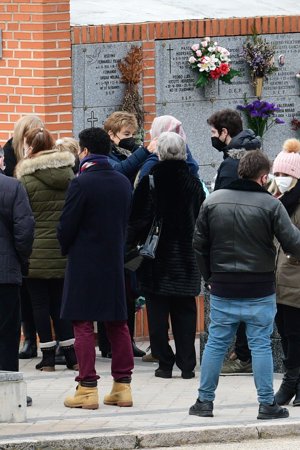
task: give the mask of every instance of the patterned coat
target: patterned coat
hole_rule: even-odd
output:
[[[200,276],[192,244],[194,228],[201,204],[205,200],[205,195],[200,180],[191,174],[185,161],[167,160],[157,164],[152,170],[155,186],[155,205],[151,200],[149,181],[149,176],[145,176],[138,185],[134,195],[133,206],[128,234],[128,246],[138,242],[144,242],[155,214],[161,217],[163,222],[161,234],[155,260],[144,260],[137,274],[141,284],[141,290],[145,293],[154,293],[158,295],[195,296],[200,293]]]

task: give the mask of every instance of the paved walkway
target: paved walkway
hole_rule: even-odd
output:
[[[199,442],[220,442],[281,436],[300,433],[300,409],[289,406],[290,418],[276,421],[260,421],[256,419],[258,406],[256,400],[256,394],[252,375],[228,376],[221,376],[215,404],[215,418],[201,418],[188,415],[188,408],[196,400],[199,377],[199,369],[195,379],[183,380],[178,369],[174,370],[172,379],[162,379],[154,377],[154,371],[158,364],[142,362],[139,358],[135,358],[135,368],[132,386],[134,401],[133,408],[121,408],[103,405],[103,397],[111,389],[110,361],[97,355],[97,369],[101,377],[99,388],[101,407],[96,411],[64,408],[63,401],[66,396],[73,393],[75,386],[74,377],[75,373],[59,365],[54,373],[39,372],[35,368],[38,359],[20,361],[28,389],[28,393],[33,399],[33,406],[27,409],[27,423],[0,424],[0,448],[27,449],[40,449],[39,443],[47,441],[46,449],[83,449],[88,443],[88,448],[109,449],[145,448],[193,444]],[[275,375],[275,388],[279,387],[281,375]],[[138,344],[144,349],[148,346],[148,342]],[[33,447],[28,443],[36,443]]]

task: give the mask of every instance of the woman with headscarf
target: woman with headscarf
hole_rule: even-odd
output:
[[[277,251],[276,284],[277,313],[275,319],[279,334],[280,334],[284,358],[283,361],[285,370],[282,382],[279,389],[275,395],[276,402],[280,405],[288,404],[294,397],[293,406],[300,406],[300,298],[299,294],[300,290],[300,262],[290,255],[285,253],[284,249],[278,244]],[[296,227],[300,229],[300,141],[296,139],[287,139],[283,145],[283,149],[274,160],[273,167],[274,178],[269,188],[269,192],[276,196],[284,205],[292,221]]]
[[[200,279],[192,243],[195,222],[201,205],[206,197],[199,179],[191,173],[186,162],[186,143],[180,135],[174,132],[166,132],[161,134],[157,141],[157,153],[159,162],[151,169],[155,188],[152,194],[149,183],[149,175],[143,176],[134,193],[132,212],[128,232],[128,246],[131,247],[140,242],[144,242],[154,218],[160,218],[162,222],[162,227],[155,259],[144,259],[137,273],[142,293],[146,299],[149,325],[150,341],[152,353],[159,361],[159,366],[154,375],[163,378],[171,378],[173,366],[176,362],[182,373],[182,378],[193,378],[196,361],[194,342],[196,330],[196,310],[195,297],[200,293]],[[170,315],[176,350],[176,356],[168,342],[168,323]]]
[[[150,145],[150,150],[154,146],[156,141],[163,132],[173,132],[179,135],[184,141],[186,143],[187,138],[184,130],[180,121],[174,117],[170,115],[162,115],[164,116],[159,116],[154,119],[150,131],[151,142]],[[149,174],[153,166],[158,163],[158,158],[157,154],[153,153],[147,159],[143,165],[140,171],[138,178],[140,181],[145,175]],[[197,176],[199,168],[198,164],[193,157],[191,153],[187,144],[186,145],[186,151],[187,157],[186,162],[188,165],[190,171],[193,175]]]

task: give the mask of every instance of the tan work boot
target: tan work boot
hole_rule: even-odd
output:
[[[129,383],[122,383],[114,381],[112,389],[110,393],[104,397],[104,404],[109,405],[116,405],[122,407],[131,407],[133,404],[131,392],[131,388]]]
[[[70,396],[65,399],[64,404],[67,407],[73,408],[92,409],[99,409],[98,391],[97,387],[86,387],[79,384],[77,385],[76,390],[74,397]]]

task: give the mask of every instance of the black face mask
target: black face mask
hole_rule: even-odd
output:
[[[213,147],[219,151],[221,152],[224,151],[227,146],[227,144],[226,143],[221,141],[218,137],[214,136],[215,137],[211,137],[211,142]]]
[[[120,140],[118,146],[125,149],[130,151],[132,152],[136,149],[134,148],[139,146],[137,145],[134,137],[127,137],[129,138],[124,138]]]

